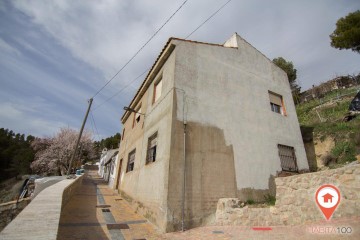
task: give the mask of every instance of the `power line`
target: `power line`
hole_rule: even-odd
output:
[[[99,142],[101,140],[99,135],[98,130],[96,126],[95,120],[93,114],[91,110],[90,114],[91,112],[91,118],[93,122],[96,132],[96,133],[98,137]]]
[[[94,111],[98,108],[100,107],[107,102],[119,94],[128,87],[134,82],[142,76],[148,71],[151,69],[149,68],[147,69],[142,73],[138,76],[132,80],[126,85],[120,89],[120,90],[110,97],[100,104],[96,106],[93,110]]]
[[[213,13],[204,21],[189,34],[187,35],[185,39],[187,39],[203,26],[205,24],[213,17],[219,12],[228,4],[233,0],[229,0],[225,3]],[[148,68],[141,74],[137,77],[131,81],[126,86],[121,89],[116,93],[110,97],[100,104],[95,107],[94,110],[98,109],[100,107],[107,102],[119,94],[125,89],[129,86],[135,81],[147,72],[151,68]],[[179,46],[181,44],[180,42]]]
[[[165,22],[147,41],[131,58],[127,61],[113,77],[104,85],[96,92],[92,98],[93,98],[99,94],[117,75],[136,57],[142,50],[157,34],[173,17],[186,3],[189,0],[185,0],[180,6]]]
[[[185,39],[187,39],[199,29],[207,22],[219,12],[229,3],[233,0],[229,0],[224,4],[212,14],[202,23],[193,31],[187,36],[186,37]]]

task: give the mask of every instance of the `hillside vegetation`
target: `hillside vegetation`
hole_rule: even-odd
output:
[[[335,143],[331,150],[329,148],[329,154],[321,157],[322,164],[331,168],[341,166],[348,162],[354,161],[360,153],[360,115],[348,122],[344,122],[343,119],[347,112],[351,101],[359,90],[359,85],[357,88],[343,89],[336,90],[329,93],[320,99],[315,99],[308,102],[297,105],[296,109],[300,125],[314,127],[314,142],[316,144],[330,138]]]

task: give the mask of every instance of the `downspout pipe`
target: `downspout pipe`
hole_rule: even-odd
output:
[[[184,163],[183,180],[183,186],[182,191],[183,189],[182,196],[182,231],[186,230],[185,229],[184,223],[185,213],[185,200],[186,176],[186,123],[185,119],[183,123],[184,130],[183,151]]]

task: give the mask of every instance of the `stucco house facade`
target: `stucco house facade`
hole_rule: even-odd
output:
[[[281,172],[299,172],[308,170],[308,165],[295,108],[286,74],[261,53],[235,33],[225,44],[212,44],[174,38],[169,39],[153,66],[122,117],[123,131],[118,157],[118,165],[114,187],[140,212],[163,231],[174,231],[182,228],[182,223],[187,229],[207,222],[215,212],[218,198],[237,197],[245,201],[250,199],[259,200],[268,194],[272,194],[274,178]]]

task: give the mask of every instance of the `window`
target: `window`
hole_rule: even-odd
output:
[[[146,160],[146,164],[153,162],[156,160],[157,140],[157,132],[150,137],[149,137],[148,141],[147,154]]]
[[[294,148],[289,146],[278,144],[278,150],[281,163],[281,167],[283,171],[287,171],[296,172],[298,171],[298,167],[297,166],[295,152]]]
[[[157,80],[157,81],[154,85],[153,103],[154,103],[160,98],[162,89],[162,78],[161,76],[159,80]]]
[[[285,115],[285,109],[283,105],[283,100],[281,95],[276,94],[269,91],[269,95],[271,111],[284,115]]]
[[[125,129],[126,128],[123,128],[122,137],[122,141],[124,139]]]
[[[115,158],[113,158],[111,163],[110,174],[112,175],[114,171],[115,163]]]
[[[127,171],[125,172],[129,172],[134,170],[134,166],[135,158],[136,149],[135,149],[129,153],[128,158]]]
[[[134,110],[137,112],[134,112],[133,127],[137,125],[140,121],[141,117],[141,103],[139,107]]]

